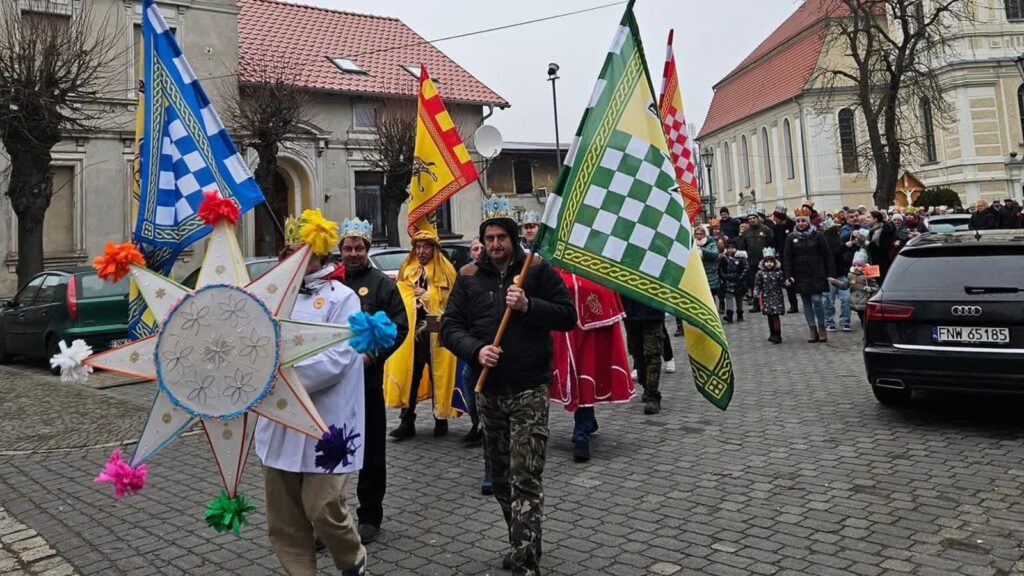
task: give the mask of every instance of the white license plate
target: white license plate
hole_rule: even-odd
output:
[[[1010,342],[1009,328],[935,326],[933,330],[933,336],[936,342],[979,344],[983,343],[990,344],[1006,344]]]
[[[117,339],[109,341],[109,347],[112,348],[118,347],[129,343],[130,339],[125,338],[123,339]]]

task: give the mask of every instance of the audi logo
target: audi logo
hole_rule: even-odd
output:
[[[977,317],[982,315],[982,307],[978,306],[952,306],[951,311],[954,316],[965,317]]]

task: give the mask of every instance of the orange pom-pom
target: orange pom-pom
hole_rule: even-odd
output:
[[[212,226],[223,220],[227,220],[232,224],[236,224],[240,214],[239,208],[233,200],[222,197],[217,190],[203,191],[204,198],[199,207],[198,213],[201,219],[207,224]]]
[[[95,258],[92,265],[101,279],[115,283],[124,278],[129,272],[132,264],[144,266],[145,262],[143,255],[133,243],[129,242],[117,244],[108,241],[103,255]]]

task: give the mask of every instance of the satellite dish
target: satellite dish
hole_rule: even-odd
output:
[[[489,125],[482,125],[476,131],[474,135],[474,140],[477,151],[480,155],[488,159],[492,159],[502,151],[503,147],[503,139],[501,133],[496,127]]]

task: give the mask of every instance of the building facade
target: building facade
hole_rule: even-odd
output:
[[[494,109],[508,107],[507,102],[397,19],[317,8],[271,0],[168,0],[157,3],[214,105],[223,112],[226,100],[250,79],[240,76],[239,58],[274,60],[301,72],[299,84],[311,93],[311,119],[282,146],[274,186],[264,192],[271,210],[261,205],[246,214],[238,227],[243,253],[256,256],[256,245],[274,245],[256,235],[275,228],[260,220],[285,218],[307,208],[320,208],[333,220],[358,216],[371,220],[381,232],[380,187],[386,175],[374,171],[367,158],[373,153],[374,117],[378,111],[401,99],[414,106],[419,84],[419,64],[426,65],[472,153],[472,133]],[[130,205],[134,146],[135,85],[140,71],[136,56],[141,36],[141,0],[65,0],[45,4],[73,19],[87,1],[93,13],[111,33],[123,36],[123,91],[90,106],[102,106],[104,129],[68,134],[54,150],[53,173],[55,194],[45,219],[45,267],[88,265],[108,241],[127,241],[133,228]],[[474,234],[480,219],[483,185],[475,183],[458,194],[440,214],[439,230],[448,237]],[[16,292],[17,221],[6,196],[0,196],[0,254],[5,258],[0,273],[0,297]],[[180,278],[199,265],[204,243],[199,242],[181,255],[173,275]],[[5,155],[0,153],[0,190],[6,190],[5,169]],[[15,0],[28,12],[37,8],[30,0]],[[254,168],[256,154],[243,151]]]
[[[841,49],[826,43],[830,0],[805,0],[801,6],[715,87],[715,96],[699,137],[702,146],[714,150],[712,175],[717,204],[743,212],[753,209],[770,211],[779,202],[793,208],[809,197],[819,209],[837,209],[843,206],[873,205],[874,176],[856,151],[866,137],[863,116],[839,92],[825,100],[817,89],[815,71],[843,56]],[[957,26],[949,59],[936,69],[948,101],[953,104],[953,116],[942,121],[928,101],[914,103],[917,126],[903,127],[921,138],[923,152],[904,158],[904,169],[928,187],[948,186],[959,193],[965,205],[978,199],[1021,198],[1024,145],[1024,84],[1013,62],[1024,50],[1024,7],[1019,3],[996,0],[966,0],[968,20]]]
[[[490,193],[509,197],[513,211],[518,215],[528,211],[543,213],[548,195],[553,191],[561,166],[556,155],[555,143],[519,142],[506,142],[501,152],[487,164],[486,176],[487,186]],[[569,144],[561,144],[560,156],[563,161],[568,152]]]

